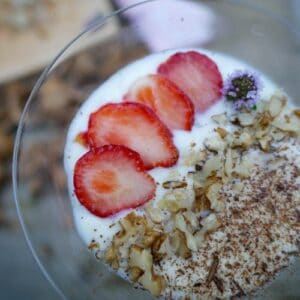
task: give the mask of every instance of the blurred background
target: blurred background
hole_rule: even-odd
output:
[[[64,45],[76,34],[85,27],[101,20],[102,16],[111,12],[115,9],[138,1],[122,0],[0,0],[0,243],[1,247],[0,262],[0,299],[58,299],[58,296],[43,276],[33,258],[26,244],[18,220],[12,195],[11,176],[11,160],[14,137],[22,109],[38,76],[43,68]],[[74,60],[52,80],[42,92],[43,104],[39,109],[41,120],[52,116],[59,117],[61,124],[67,126],[70,118],[74,112],[74,108],[82,96],[81,84],[97,85],[98,78],[103,80],[120,66],[135,57],[147,52],[146,48],[154,51],[162,47],[162,40],[155,38],[155,19],[149,18],[149,27],[153,30],[149,32],[146,27],[139,32],[143,40],[142,44],[135,45],[134,49],[126,47],[126,40],[122,49],[114,46],[119,42],[117,36],[122,27],[131,22],[138,22],[137,16],[129,15],[127,19],[112,23],[86,41],[85,48],[81,50]],[[300,0],[250,0],[252,5],[257,5],[283,18],[299,31],[300,25]],[[33,144],[27,152],[28,157],[35,157],[34,163],[27,166],[26,173],[30,174],[43,171],[42,158],[42,148]],[[51,150],[53,165],[51,171],[57,182],[58,188],[65,185],[65,179],[55,145]],[[192,38],[204,44],[210,43],[213,39],[213,30],[208,26]],[[99,52],[91,48],[95,43],[101,40],[110,51],[110,61],[102,57],[99,61]],[[30,184],[32,194],[38,194],[42,183],[35,179]],[[46,258],[51,259],[52,249],[45,239],[42,250]],[[206,20],[206,24],[210,24],[214,17],[207,12],[202,10],[201,18]],[[77,75],[71,80],[65,81],[64,72],[71,72]],[[173,37],[167,36],[163,38],[173,38],[174,46],[180,45],[180,41]],[[96,67],[101,62],[101,70]],[[57,144],[65,142],[61,139]],[[38,125],[40,120],[35,120]]]

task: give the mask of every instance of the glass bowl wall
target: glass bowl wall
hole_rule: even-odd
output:
[[[65,139],[69,123],[80,105],[97,86],[124,65],[146,55],[150,52],[139,33],[142,20],[136,25],[128,26],[127,11],[119,11],[105,18],[99,23],[79,35],[57,58],[45,71],[35,86],[22,115],[15,144],[13,171],[14,191],[19,216],[28,244],[42,271],[61,297],[67,299],[152,299],[148,293],[135,289],[112,273],[89,252],[78,236],[72,218],[72,210],[68,195],[63,167],[63,155]],[[210,42],[200,45],[195,44],[182,46],[199,46],[214,51],[222,52],[243,60],[265,73],[289,94],[292,98],[300,100],[299,75],[300,77],[299,42],[294,31],[286,22],[267,12],[244,1],[211,1],[193,1],[207,6],[215,14],[214,37]],[[295,299],[300,296],[299,283],[299,269],[295,264],[294,269],[284,273],[256,297],[263,299]],[[114,35],[101,42],[95,42],[92,47],[86,48],[86,40],[104,30],[105,26],[113,22],[118,25],[118,30]],[[158,0],[140,4],[128,9],[132,12],[143,7],[150,15],[163,2]],[[183,14],[169,17],[179,24],[190,17]],[[191,32],[200,28],[190,28]]]

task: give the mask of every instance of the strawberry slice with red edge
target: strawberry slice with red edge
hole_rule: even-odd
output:
[[[91,150],[82,156],[76,163],[74,173],[74,183],[75,193],[80,203],[96,216],[103,217],[107,217],[129,208],[135,208],[142,205],[154,197],[156,186],[153,178],[148,174],[145,171],[143,162],[139,154],[124,146],[116,145],[107,145],[102,147]]]
[[[179,87],[191,99],[194,104],[196,111],[203,112],[219,100],[222,94],[223,80],[218,68],[214,61],[213,61],[208,57],[195,51],[190,51],[183,53],[177,53],[171,56],[166,62],[161,64],[158,68],[158,73],[165,76]]]
[[[124,98],[125,101],[132,101],[144,104],[151,108],[169,129],[174,129],[191,130],[194,122],[194,105],[187,95],[172,82],[163,76],[156,74],[158,75],[149,75],[139,79],[130,87],[129,91]]]
[[[165,126],[151,109],[144,105],[139,103],[124,102],[122,103],[110,103],[103,106],[98,110],[90,115],[87,134],[89,146],[93,149],[107,144],[123,145],[139,153],[145,165],[145,169],[151,169],[155,167],[169,167],[175,164],[178,159],[178,151],[173,143],[171,134],[167,127]]]

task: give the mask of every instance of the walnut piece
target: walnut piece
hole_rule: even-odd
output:
[[[218,182],[209,186],[207,190],[206,195],[210,202],[210,205],[211,209],[217,211],[215,212],[220,212],[224,210],[224,204],[221,198],[219,193],[223,185],[219,182]]]
[[[207,232],[211,232],[215,230],[221,225],[216,215],[216,214],[213,213],[211,214],[203,220],[202,221],[201,223],[203,227],[202,226],[202,231],[206,233]]]
[[[175,217],[175,227],[179,230],[185,234],[186,242],[186,246],[192,251],[197,251],[197,244],[192,234],[189,229],[189,227],[182,213],[177,213]]]
[[[218,135],[214,135],[210,137],[205,139],[204,142],[204,144],[208,150],[218,152],[223,151],[225,149],[226,145],[225,141]]]
[[[205,188],[197,187],[199,188],[195,188],[195,199],[194,203],[193,208],[194,211],[199,212],[204,211],[210,209],[210,202],[206,195],[206,191]]]
[[[224,139],[228,134],[227,130],[223,128],[219,127],[217,127],[215,131],[217,132],[222,139]]]
[[[245,127],[253,125],[255,121],[255,116],[253,114],[249,113],[239,113],[237,116],[238,124],[243,127]]]
[[[214,121],[218,124],[221,125],[225,125],[227,122],[227,115],[226,113],[222,113],[220,114],[214,115],[211,117],[213,121]]]
[[[277,117],[281,112],[286,103],[286,99],[284,97],[276,95],[273,95],[268,103],[267,107],[270,114],[273,118]]]
[[[152,203],[150,203],[145,206],[145,211],[148,216],[149,216],[152,221],[153,222],[159,224],[165,219],[165,217],[161,209],[157,207],[153,207]]]
[[[129,252],[129,272],[131,277],[132,277],[146,289],[150,291],[154,296],[159,296],[163,288],[163,278],[154,274],[153,271],[153,258],[150,249],[144,249],[136,245],[132,245]]]
[[[243,178],[247,178],[249,177],[254,166],[254,164],[250,158],[246,155],[245,155],[241,158],[240,163],[237,163],[234,169],[234,172],[238,177]]]
[[[189,209],[192,207],[193,199],[192,195],[188,192],[189,191],[184,190],[177,189],[172,191],[165,193],[164,197],[158,202],[158,207],[174,213],[181,209]]]
[[[174,253],[178,256],[183,257],[181,258],[187,259],[191,257],[191,250],[187,247],[187,243],[186,238],[184,233],[179,230],[174,230],[169,236],[169,241],[170,247]]]
[[[167,182],[163,182],[163,187],[166,189],[170,189],[185,188],[187,186],[187,182],[183,181],[165,181]]]

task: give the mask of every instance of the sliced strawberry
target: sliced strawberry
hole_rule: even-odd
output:
[[[196,111],[203,112],[206,110],[220,98],[222,94],[221,92],[223,84],[222,77],[216,64],[209,58],[207,56],[194,51],[191,51],[183,53],[177,53],[172,56],[164,63],[158,67],[158,73],[163,75],[173,82],[188,95],[194,104]]]
[[[83,155],[76,163],[74,173],[74,183],[75,193],[79,201],[84,206],[92,213],[100,217],[106,217],[119,212],[125,209],[138,207],[153,198],[156,186],[153,178],[144,171],[144,164],[138,153],[124,146],[112,145],[108,145],[92,150]]]
[[[171,133],[168,129],[159,119],[153,111],[143,104],[127,102],[115,103],[106,104],[97,111],[90,115],[87,135],[90,147],[94,148],[109,144],[123,145],[139,153],[144,162],[146,169],[150,169],[158,166],[167,167],[174,165],[178,159],[178,152],[172,141]]]
[[[156,74],[158,75],[148,75],[137,80],[131,87],[127,95],[124,97],[125,101],[132,101],[142,103],[150,107],[167,126],[170,129],[174,129],[191,130],[194,120],[194,107],[192,101],[172,82],[163,76]]]

